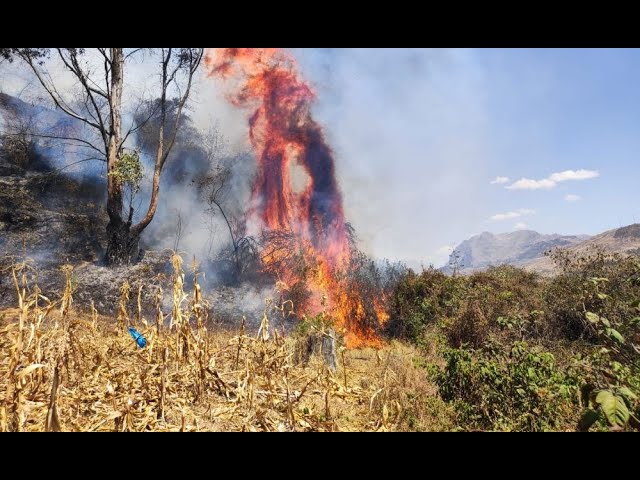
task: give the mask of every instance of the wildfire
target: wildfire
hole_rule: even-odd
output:
[[[268,231],[291,233],[308,263],[317,266],[309,280],[315,297],[306,307],[308,314],[320,313],[325,307],[322,295],[327,294],[330,312],[344,332],[348,347],[380,344],[375,330],[362,321],[366,313],[362,302],[338,278],[338,273],[348,268],[351,258],[350,247],[341,194],[335,174],[335,162],[330,148],[325,141],[321,127],[311,118],[310,107],[316,96],[311,88],[301,77],[293,57],[281,49],[267,48],[225,48],[209,50],[205,59],[210,75],[223,78],[230,87],[229,98],[234,105],[250,110],[249,137],[258,162],[258,172],[252,194],[253,213]],[[300,189],[295,189],[291,171],[293,166],[301,167],[305,175],[305,185]],[[295,282],[297,273],[276,267],[277,273],[286,284]],[[274,265],[280,265],[281,256],[291,253],[274,248],[267,260]],[[376,307],[379,321],[387,319],[382,308]]]

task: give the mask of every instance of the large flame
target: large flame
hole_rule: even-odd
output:
[[[341,195],[336,176],[334,159],[330,148],[325,141],[322,130],[311,116],[310,107],[315,98],[314,93],[298,72],[294,58],[281,49],[267,48],[223,48],[208,50],[205,62],[211,75],[224,79],[229,87],[229,98],[234,105],[248,109],[251,113],[249,120],[249,137],[257,158],[258,172],[253,191],[253,215],[258,217],[266,229],[275,232],[290,232],[297,240],[299,249],[304,252],[305,259],[317,266],[310,281],[314,299],[306,306],[308,314],[315,314],[327,308],[345,335],[349,347],[380,343],[373,328],[365,326],[360,320],[364,315],[362,302],[349,293],[336,274],[346,269],[350,261],[350,248]],[[291,174],[293,165],[303,169],[306,185],[296,189]],[[296,273],[282,268],[277,273],[285,283],[296,282]],[[278,266],[278,249],[274,249],[268,261]],[[329,305],[320,300],[325,294]]]

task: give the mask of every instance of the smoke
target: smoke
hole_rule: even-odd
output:
[[[491,164],[491,149],[487,146],[486,101],[482,93],[487,91],[482,65],[478,65],[473,54],[465,50],[389,49],[294,49],[294,54],[305,78],[310,79],[317,96],[312,111],[333,149],[345,207],[345,217],[355,228],[366,250],[374,256],[428,263],[439,259],[437,252],[442,245],[455,243],[467,237],[468,232],[482,229],[481,221],[486,215],[481,209],[485,201],[477,177],[491,177],[494,172],[485,171]],[[152,248],[173,245],[172,225],[181,211],[186,222],[180,245],[185,250],[194,250],[198,256],[212,254],[225,243],[223,226],[215,218],[213,229],[196,194],[188,188],[172,188],[173,180],[165,173],[158,215],[145,239]],[[220,82],[208,78],[203,68],[196,81],[188,113],[196,129],[205,133],[215,118],[232,156],[248,150],[246,113],[227,102]],[[51,105],[27,69],[15,63],[0,65],[0,89],[39,105]],[[147,57],[133,63],[125,78],[125,89],[131,105],[151,93],[157,67],[155,58]],[[99,162],[89,162],[64,170],[103,177],[105,167]],[[51,74],[64,90],[73,91],[72,78],[54,61]],[[236,177],[240,184],[244,168],[250,166],[243,164]],[[185,156],[171,161],[174,165],[185,161]]]
[[[246,205],[255,168],[253,160],[244,153],[247,149],[244,121],[232,121],[241,115],[220,96],[212,95],[212,82],[201,72],[195,83],[192,96],[183,121],[179,139],[163,173],[160,200],[156,217],[143,236],[143,242],[148,249],[177,248],[189,257],[197,256],[203,262],[215,258],[230,242],[219,214],[206,211],[195,183],[211,168],[213,162],[228,165],[232,172],[229,188],[229,209],[234,205]],[[62,131],[66,134],[101,145],[93,129],[57,110],[30,70],[17,60],[12,63],[0,64],[0,91],[10,95],[13,108],[19,115],[22,123],[28,122],[29,129],[41,135],[54,136]],[[106,164],[102,161],[94,159],[91,150],[70,142],[40,137],[37,142],[38,151],[45,162],[45,170],[58,172],[71,179],[94,186],[97,197],[106,198],[105,183]],[[142,113],[140,107],[156,100],[153,96],[158,70],[157,59],[146,54],[137,60],[128,63],[125,78],[124,113],[124,130]],[[141,190],[134,200],[135,220],[140,219],[148,208],[153,167],[152,148],[145,148],[138,132],[130,137],[125,147],[143,149],[142,159],[146,173]],[[53,54],[46,67],[58,90],[75,109],[82,108],[73,97],[77,91],[77,82]],[[203,139],[214,128],[224,146],[214,158],[208,158],[201,145]],[[89,49],[86,60],[96,72],[102,66]],[[6,111],[0,129],[7,131]]]
[[[485,194],[476,179],[486,176],[492,152],[487,141],[487,107],[483,92],[487,91],[482,67],[471,52],[462,50],[402,49],[295,49],[295,54],[306,77],[312,79],[319,99],[313,106],[314,115],[324,127],[329,141],[335,151],[337,170],[344,196],[346,218],[352,223],[366,250],[375,257],[405,260],[414,265],[444,262],[447,257],[437,253],[440,246],[466,238],[470,229],[479,228]]]
[[[157,213],[153,221],[144,233],[143,239],[147,248],[155,250],[168,249],[175,249],[189,257],[195,257],[204,264],[217,260],[220,254],[230,248],[231,240],[227,225],[220,211],[209,206],[203,199],[203,194],[196,181],[208,172],[209,169],[190,171],[186,181],[178,181],[166,174],[163,179]],[[220,159],[220,164],[229,166],[231,173],[229,180],[227,201],[224,206],[226,215],[235,214],[240,207],[247,205],[250,197],[250,186],[247,180],[255,176],[255,165],[252,157],[246,154],[229,155]],[[142,191],[139,203],[143,207],[148,204],[149,192],[148,188]],[[173,160],[176,164],[189,165],[188,156],[176,155]],[[208,270],[210,277],[218,274],[214,271]],[[143,215],[143,211],[139,210],[137,215]]]
[[[163,175],[158,213],[142,238],[147,249],[178,249],[188,265],[194,256],[204,269],[203,288],[217,296],[213,300],[220,316],[238,320],[244,314],[250,319],[259,318],[265,297],[273,294],[270,287],[219,288],[228,268],[219,259],[231,241],[221,213],[208,210],[197,184],[216,162],[230,167],[229,208],[252,209],[260,214],[263,225],[289,228],[311,242],[324,258],[339,258],[346,244],[346,219],[353,224],[367,251],[375,257],[429,262],[441,245],[463,237],[482,202],[475,182],[489,153],[483,141],[484,117],[480,70],[464,51],[396,50],[294,50],[293,54],[301,64],[301,72],[277,71],[267,95],[263,95],[251,123],[252,143],[247,138],[246,109],[238,109],[228,102],[219,83],[200,72],[182,133]],[[327,270],[318,280],[318,289],[333,292],[332,307],[339,309],[339,323],[370,338],[369,327],[385,317],[374,302],[368,305],[356,287],[345,290]],[[152,100],[155,62],[151,59],[132,68],[126,75],[127,108],[133,113],[134,104]],[[139,219],[148,204],[153,148],[147,148],[143,155],[148,177],[134,204]],[[224,145],[212,159],[202,146],[205,134],[216,121]],[[88,162],[68,171],[72,175],[92,175],[104,181],[104,165],[98,162]],[[286,188],[303,201],[289,209]],[[275,170],[280,176],[264,175],[269,162],[282,162]],[[145,140],[133,134],[127,147],[144,147]],[[68,154],[55,156],[57,161],[71,163]],[[298,159],[299,165],[284,161],[287,155]],[[291,90],[277,91],[284,79]],[[256,158],[244,153],[253,146]],[[258,195],[252,185],[257,175]],[[443,241],[442,230],[452,237]],[[311,88],[301,79],[311,78]],[[269,143],[275,137],[284,143]],[[330,248],[339,245],[337,254]]]

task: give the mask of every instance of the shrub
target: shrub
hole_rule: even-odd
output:
[[[502,347],[482,350],[452,349],[445,352],[446,366],[436,374],[435,379],[444,400],[453,404],[465,429],[538,431],[561,428],[567,424],[566,419],[576,416],[574,401],[578,383],[576,378],[558,368],[554,355],[539,348],[530,346],[525,342],[515,342],[505,353]]]
[[[418,274],[411,270],[399,281],[391,295],[389,311],[390,319],[386,325],[387,333],[393,337],[409,339],[413,341],[419,340],[426,326],[435,323],[438,319],[454,315],[460,309],[464,296],[466,279],[462,277],[449,277],[437,270],[431,268]]]
[[[12,164],[22,168],[28,168],[33,164],[40,160],[36,143],[30,133],[26,132],[20,132],[13,134],[7,134],[0,136],[0,155]]]
[[[570,340],[585,340],[593,343],[598,341],[598,336],[593,324],[585,316],[586,311],[595,313],[620,327],[623,334],[628,331],[630,321],[636,316],[632,303],[640,297],[640,265],[637,258],[606,254],[599,249],[580,257],[570,257],[564,252],[554,253],[554,258],[562,269],[562,273],[550,280],[544,294],[544,300],[549,321],[555,337]]]

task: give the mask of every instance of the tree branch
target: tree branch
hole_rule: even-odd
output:
[[[29,66],[42,86],[53,101],[55,105],[68,115],[78,120],[83,122],[92,127],[101,130],[101,126],[80,115],[68,107],[66,105],[60,94],[56,90],[54,85],[49,85],[31,58],[27,55],[19,53],[20,56]]]

